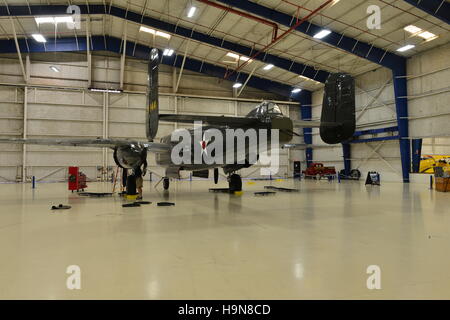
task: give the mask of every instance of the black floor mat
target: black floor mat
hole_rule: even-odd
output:
[[[257,196],[265,196],[274,195],[277,193],[275,192],[255,192],[254,195]]]
[[[269,186],[264,186],[265,189],[276,190],[276,191],[287,192],[298,192],[301,190],[295,189],[283,188],[279,187]]]
[[[82,192],[77,194],[81,196],[96,197],[106,197],[114,195],[111,193],[102,193],[86,192]]]
[[[227,193],[231,192],[229,190],[229,188],[211,188],[210,187],[209,192],[220,193]]]
[[[66,210],[71,208],[71,206],[60,204],[57,206],[53,206],[52,205],[51,210]]]
[[[169,202],[159,202],[158,201],[157,206],[175,206],[175,203]]]
[[[123,204],[122,207],[138,207],[142,206],[138,203],[135,202],[131,203]]]
[[[145,201],[136,201],[135,203],[142,205],[145,205],[150,204],[153,202]]]

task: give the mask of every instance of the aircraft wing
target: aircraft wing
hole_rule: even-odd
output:
[[[124,145],[128,145],[133,144],[140,145],[148,149],[148,151],[158,153],[165,152],[170,150],[170,145],[162,143],[147,142],[143,142],[131,140],[103,139],[97,138],[99,139],[34,139],[12,138],[7,139],[0,139],[0,143],[17,144],[31,144],[36,145],[59,146],[76,146],[89,147],[102,148],[106,147],[109,148],[113,148]]]
[[[330,125],[331,126],[336,126],[336,124],[334,123],[321,123],[320,121],[316,121],[298,120],[292,120],[294,127],[313,128],[318,128],[325,125],[326,126]]]
[[[212,125],[226,126],[235,127],[243,127],[258,123],[258,119],[252,118],[240,117],[218,116],[209,116],[189,115],[167,114],[159,114],[159,120],[161,121],[183,123],[193,123],[196,121],[200,121]]]

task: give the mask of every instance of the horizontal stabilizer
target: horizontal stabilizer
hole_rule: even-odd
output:
[[[319,128],[324,126],[328,127],[332,127],[336,126],[336,123],[331,122],[327,123],[318,121],[298,120],[292,120],[293,122],[294,127],[305,128]]]

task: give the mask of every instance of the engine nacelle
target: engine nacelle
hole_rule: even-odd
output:
[[[117,147],[114,151],[114,159],[117,165],[122,168],[127,169],[133,169],[137,168],[141,166],[145,163],[147,155],[147,149],[139,145],[133,144]]]

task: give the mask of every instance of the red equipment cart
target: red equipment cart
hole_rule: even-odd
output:
[[[69,167],[68,188],[70,190],[73,192],[74,190],[79,191],[84,191],[84,188],[88,188],[87,187],[86,175],[82,173],[79,169],[79,167]]]

